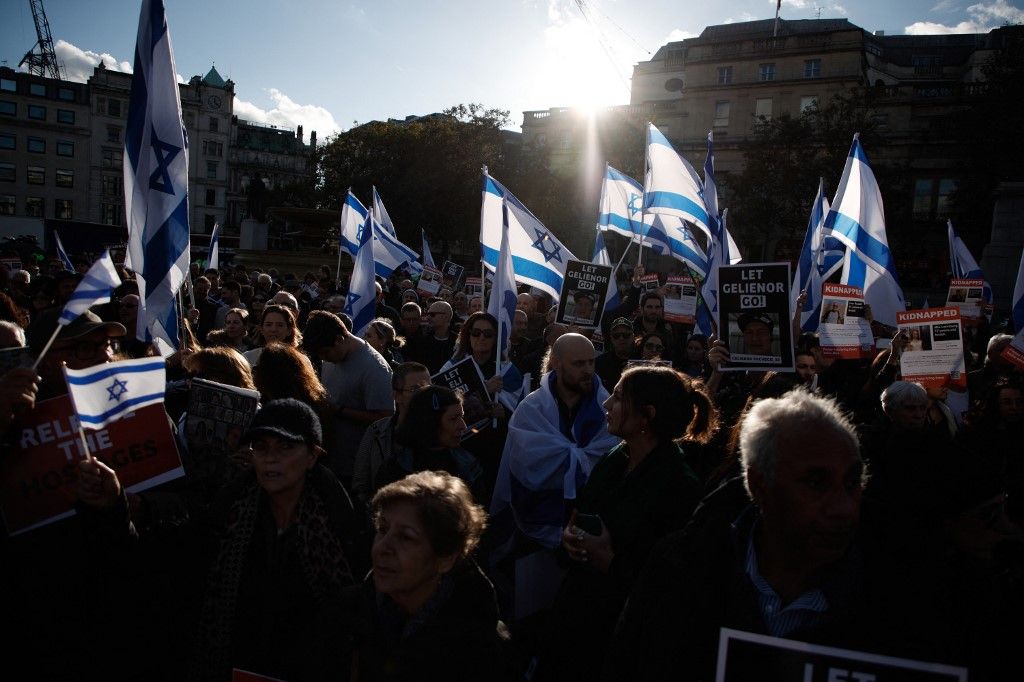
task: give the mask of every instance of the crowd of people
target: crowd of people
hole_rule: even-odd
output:
[[[131,493],[103,457],[77,459],[64,471],[78,498],[74,515],[3,540],[12,663],[34,679],[227,680],[238,669],[282,680],[713,680],[722,628],[967,668],[972,680],[1017,679],[1011,660],[1024,606],[1024,374],[1000,355],[1012,337],[985,320],[965,331],[966,392],[903,381],[899,358],[913,343],[907,334],[877,334],[880,352],[859,360],[830,358],[814,333],[795,333],[795,372],[723,372],[730,355],[726,343],[665,319],[664,290],[642,288],[642,266],[621,284],[622,301],[595,330],[556,323],[557,301],[523,287],[508,342],[499,351],[499,322],[485,311],[486,296],[446,289],[425,297],[403,270],[377,282],[376,319],[358,336],[345,312],[345,285],[326,268],[298,276],[236,264],[205,272],[193,264],[184,299],[180,349],[166,359],[168,385],[164,407],[186,475],[155,487]],[[141,302],[130,270],[110,301],[63,325],[57,319],[83,274],[9,269],[0,263],[0,348],[40,351],[60,328],[37,368],[13,367],[0,377],[2,457],[15,457],[22,422],[41,402],[68,393],[61,367],[80,369],[156,353],[135,335]],[[190,384],[195,378],[258,392],[260,406],[229,452],[188,442]],[[463,394],[432,378],[471,358],[488,396],[487,421],[468,429]],[[775,321],[749,316],[738,324],[748,346],[755,349]]]

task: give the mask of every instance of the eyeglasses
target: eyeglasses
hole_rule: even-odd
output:
[[[618,333],[612,333],[612,339],[617,340],[622,340],[631,338],[632,334],[628,332],[622,332]]]
[[[664,350],[664,345],[660,344],[656,344],[651,342],[648,342],[643,345],[644,350],[659,351]]]
[[[478,338],[482,336],[486,339],[493,339],[496,335],[494,331],[489,329],[484,329],[476,328],[470,331],[470,335],[474,338]]]
[[[416,385],[399,389],[399,392],[406,393],[413,393],[420,390],[432,385],[429,383],[416,384]]]

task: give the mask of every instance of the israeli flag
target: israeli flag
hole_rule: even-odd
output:
[[[608,307],[616,308],[621,302],[620,297],[617,287],[616,280],[616,272],[611,261],[604,241],[603,234],[604,230],[598,224],[595,234],[595,244],[591,260],[595,264],[613,267],[606,299],[603,307],[606,311]]]
[[[372,200],[373,198],[372,211],[375,219],[392,237],[396,237],[396,230],[384,205],[374,185],[372,189]]]
[[[376,297],[373,231],[372,216],[368,214],[357,235],[357,249],[344,311],[353,320],[353,332],[360,337],[375,317],[376,311]]]
[[[1012,316],[1015,332],[1021,332],[1024,328],[1024,252],[1022,252],[1021,262],[1019,266],[1018,273],[1014,289],[1012,303]]]
[[[643,189],[640,183],[606,164],[606,171],[602,186],[601,200],[598,223],[600,227],[630,239],[636,243],[644,243],[659,255],[669,252],[668,242],[662,227],[654,225],[655,215],[643,215]]]
[[[480,240],[482,261],[485,268],[492,272],[496,271],[500,253],[500,245],[507,212],[508,235],[511,256],[516,280],[542,290],[557,300],[562,285],[566,264],[569,259],[578,260],[510,191],[487,173],[485,168],[483,183]]]
[[[702,248],[695,240],[691,231],[685,222],[681,219],[669,216],[657,216],[656,222],[664,231],[669,242],[670,252],[673,258],[687,265],[691,273],[699,275],[702,279],[706,277],[708,270],[708,257]],[[671,224],[671,227],[666,227],[665,224]]]
[[[691,222],[711,238],[714,219],[709,214],[704,198],[704,189],[700,179],[690,164],[676,152],[666,137],[652,124],[648,123],[647,134],[647,170],[645,178],[643,206],[644,213],[674,216]]]
[[[720,264],[736,264],[742,261],[742,256],[737,246],[728,231],[727,222],[728,209],[725,209],[717,220],[712,222],[716,232],[709,243],[707,275],[701,289],[701,295],[704,300],[706,308],[706,315],[698,309],[697,323],[702,333],[706,335],[713,333],[713,322],[718,312],[718,276]]]
[[[124,178],[130,261],[136,273],[141,304],[136,333],[140,340],[152,339],[162,354],[168,355],[178,347],[178,323],[175,297],[188,274],[190,248],[188,198],[188,152],[186,134],[182,121],[174,58],[162,0],[143,0],[137,37],[125,139]]]
[[[498,259],[492,287],[488,303],[487,312],[498,321],[498,357],[500,362],[502,352],[507,352],[509,336],[515,317],[517,298],[517,291],[510,247],[507,202],[503,201],[503,226]]]
[[[157,404],[164,402],[166,382],[166,365],[163,359],[149,357],[102,364],[82,370],[63,368],[71,400],[82,427],[93,430],[100,429],[123,416],[148,405]]]
[[[210,240],[207,262],[207,269],[219,269],[219,235],[220,227],[218,223],[215,223],[212,230]]]
[[[121,280],[115,268],[108,249],[89,269],[70,297],[58,319],[58,325],[68,325],[94,305],[110,302],[113,290],[121,284]]]
[[[964,243],[955,232],[951,220],[947,220],[947,231],[952,278],[979,279],[984,280],[983,291],[983,300],[989,304],[992,300],[992,290],[981,269]]]
[[[400,241],[373,218],[371,213],[371,220],[373,224],[373,241],[372,250],[375,263],[376,274],[382,277],[388,277],[397,269],[406,264],[412,272],[422,272],[422,266],[419,262],[420,255]]]
[[[835,198],[825,220],[825,230],[847,247],[848,253],[841,280],[843,284],[864,288],[865,303],[870,305],[874,319],[889,326],[896,327],[896,312],[906,310],[905,300],[896,276],[895,263],[888,246],[882,197],[865,153],[856,133]]]
[[[60,260],[65,271],[72,272],[76,272],[73,264],[67,254],[64,248],[58,233],[54,231],[54,236],[56,244],[57,255]]]
[[[422,249],[422,265],[436,268],[436,266],[429,247],[425,230],[421,229]]]
[[[824,180],[820,177],[818,190],[811,209],[807,230],[797,265],[791,292],[791,308],[795,310],[800,292],[807,291],[807,297],[801,310],[801,329],[806,332],[817,331],[820,315],[822,280],[819,262],[823,240],[822,230],[829,207],[828,201],[824,194]]]
[[[355,259],[358,248],[358,234],[366,218],[368,211],[349,189],[342,207],[339,234],[339,248],[341,252],[346,253]]]

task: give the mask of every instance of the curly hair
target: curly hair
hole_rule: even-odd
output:
[[[319,411],[325,407],[327,402],[327,392],[317,376],[308,357],[294,347],[278,342],[273,342],[265,346],[259,362],[254,370],[254,382],[263,402],[280,399],[293,398],[302,401]]]
[[[456,556],[460,561],[468,558],[478,544],[487,522],[487,515],[483,508],[475,502],[467,486],[461,479],[442,471],[422,471],[408,476],[381,488],[375,495],[370,504],[370,510],[375,526],[379,527],[381,512],[386,508],[398,502],[410,502],[415,506],[431,547],[437,555],[444,557]]]

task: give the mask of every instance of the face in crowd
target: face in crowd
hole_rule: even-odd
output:
[[[239,313],[229,312],[225,317],[225,321],[224,326],[225,334],[228,338],[236,340],[244,336],[246,329],[245,322]]]
[[[645,339],[641,348],[641,358],[645,360],[661,360],[666,351],[666,343],[664,338],[656,334],[652,334]]]
[[[405,376],[402,381],[401,386],[394,391],[394,395],[398,413],[404,413],[412,396],[419,390],[431,385],[430,376],[428,372],[423,371],[419,372],[413,372]]]
[[[493,325],[486,319],[478,319],[474,323],[470,332],[470,347],[474,357],[480,360],[490,360],[495,351],[497,331]]]
[[[435,335],[447,334],[452,318],[452,308],[448,303],[441,301],[434,301],[428,310],[427,314]]]
[[[568,393],[582,396],[590,394],[594,389],[595,355],[594,347],[588,339],[578,334],[563,334],[552,347],[551,366],[556,371],[556,375],[559,386]]]
[[[631,353],[633,348],[634,338],[632,328],[625,325],[619,325],[611,330],[611,341],[612,347],[616,355],[621,358],[627,358]]]
[[[816,368],[815,359],[813,355],[809,353],[797,353],[795,357],[795,364],[796,372],[800,379],[805,384],[811,384],[816,373]]]
[[[306,472],[315,465],[317,454],[316,448],[301,441],[296,442],[270,434],[259,434],[252,440],[252,461],[258,484],[271,496],[301,489],[304,484]]]
[[[290,328],[288,322],[283,315],[277,312],[269,312],[264,318],[261,327],[261,332],[266,343],[277,342],[285,342],[290,333]]]
[[[664,314],[663,302],[658,296],[650,296],[643,305],[642,312],[644,321],[648,323],[657,323],[663,320]]]

